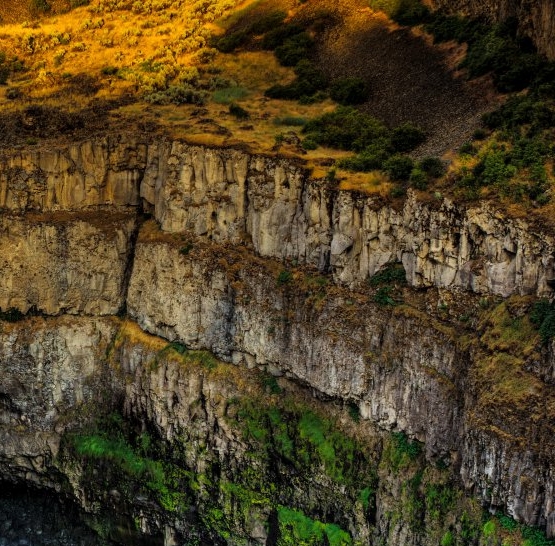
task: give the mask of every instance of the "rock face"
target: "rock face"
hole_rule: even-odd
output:
[[[131,214],[115,214],[108,216],[100,214],[77,216],[71,213],[20,216],[4,215],[0,218],[0,273],[3,279],[0,289],[0,308],[7,310],[13,308],[26,313],[31,309],[53,315],[61,313],[82,314],[116,314],[124,303],[126,273],[131,255],[132,239],[136,229],[136,217]]]
[[[555,59],[555,6],[551,0],[490,0],[486,1],[478,0],[427,0],[435,8],[441,8],[453,13],[460,13],[464,15],[476,17],[483,17],[492,22],[499,22],[514,17],[518,23],[520,33],[531,38],[539,51],[551,59]]]
[[[247,245],[259,255],[316,267],[323,272],[330,272],[336,282],[354,288],[359,287],[380,268],[389,262],[402,262],[407,273],[407,281],[416,288],[435,287],[464,290],[486,295],[533,294],[548,297],[553,293],[549,283],[555,276],[555,242],[553,237],[533,231],[525,222],[504,218],[488,205],[466,208],[445,200],[429,203],[420,202],[411,194],[400,211],[375,199],[329,188],[322,180],[311,180],[303,166],[281,159],[253,156],[234,150],[211,149],[164,141],[146,145],[129,140],[106,138],[47,153],[15,153],[2,159],[5,169],[0,171],[0,202],[6,210],[16,213],[88,210],[97,209],[116,210],[141,203],[146,210],[151,210],[164,231],[175,233],[191,232],[213,241]]]
[[[309,510],[311,519],[335,524],[363,543],[379,539],[391,546],[437,544],[445,533],[462,528],[457,518],[471,509],[454,501],[442,520],[426,496],[429,487],[444,488],[438,473],[455,488],[460,485],[491,511],[501,510],[529,525],[538,525],[555,536],[555,407],[553,346],[542,345],[527,316],[533,296],[551,296],[555,242],[551,235],[533,231],[525,222],[507,219],[487,205],[469,208],[444,200],[423,203],[410,193],[401,209],[312,180],[302,165],[282,159],[162,141],[144,145],[129,139],[108,137],[56,151],[6,154],[0,161],[0,201],[5,212],[0,219],[0,312],[0,471],[14,479],[65,490],[91,512],[112,509],[120,500],[127,516],[140,522],[141,532],[172,544],[186,537],[210,544],[277,544],[275,536],[285,536],[293,510]],[[131,424],[126,437],[138,451],[140,435],[150,431],[161,445],[159,453],[141,446],[143,456],[167,458],[172,480],[143,482],[118,468],[118,454],[103,461],[108,492],[98,490],[91,456],[83,456],[70,431],[88,427],[99,410],[124,412]],[[407,284],[390,281],[381,294],[366,281],[387,264],[403,265]],[[352,435],[334,436],[325,412],[336,415],[333,427],[357,429]],[[11,325],[15,311],[44,315]],[[172,486],[177,481],[193,498],[188,505]],[[361,422],[345,427],[347,406]],[[130,320],[125,328],[115,316],[124,310]],[[263,480],[258,483],[247,470],[254,464]],[[229,364],[216,364],[213,357],[195,350],[208,350]],[[313,401],[303,389],[308,389],[329,403]],[[344,453],[355,437],[366,443]],[[417,450],[408,438],[423,443]],[[277,397],[283,388],[291,398]]]

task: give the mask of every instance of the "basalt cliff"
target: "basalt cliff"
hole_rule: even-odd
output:
[[[533,301],[551,297],[555,280],[555,238],[550,232],[504,215],[489,204],[461,205],[437,195],[424,201],[411,192],[401,203],[336,189],[333,180],[313,178],[300,161],[119,134],[57,147],[5,150],[0,158],[0,310],[0,469],[5,480],[55,491],[75,501],[103,539],[125,544],[378,544],[391,545],[506,544],[542,533],[555,536],[555,360],[553,342],[542,340],[529,318]]]

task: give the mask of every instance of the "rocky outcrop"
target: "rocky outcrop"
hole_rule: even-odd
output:
[[[0,308],[4,310],[17,309],[26,314],[30,309],[50,315],[63,313],[104,315],[117,313],[124,303],[126,277],[132,250],[132,242],[136,229],[136,217],[132,214],[94,214],[54,213],[38,215],[1,215],[0,221],[0,274],[3,280],[0,286]]]
[[[494,1],[472,0],[426,0],[435,8],[442,8],[449,12],[475,17],[483,17],[492,22],[500,22],[512,17],[517,21],[520,33],[531,38],[539,51],[551,59],[555,58],[555,6],[551,0],[498,0]]]

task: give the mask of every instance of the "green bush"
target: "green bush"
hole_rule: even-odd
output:
[[[226,86],[222,88],[215,90],[212,95],[212,100],[219,104],[230,104],[237,100],[245,98],[249,93],[247,89],[241,86],[231,85],[233,86]]]
[[[291,282],[293,278],[291,271],[287,270],[281,270],[277,278],[277,284],[281,286],[287,284]]]
[[[330,87],[330,97],[335,101],[343,105],[354,105],[363,103],[369,98],[369,90],[365,82],[361,78],[353,77],[349,78],[344,78],[333,81]]]
[[[101,72],[104,75],[115,75],[117,74],[119,69],[116,67],[109,65],[110,66],[106,66],[102,67]]]
[[[240,106],[235,103],[233,103],[229,106],[229,110],[230,114],[240,120],[245,120],[250,118],[250,116],[249,112]]]
[[[309,61],[305,59],[300,61],[294,69],[297,76],[295,80],[291,83],[286,85],[277,84],[265,91],[265,95],[271,98],[290,100],[299,100],[305,97],[310,97],[319,91],[327,87],[327,82],[325,77],[319,69]]]
[[[380,139],[388,136],[388,131],[383,123],[372,117],[362,113],[351,107],[340,107],[333,112],[328,113],[307,123],[303,129],[304,133],[308,134],[317,143],[345,150],[361,151],[375,143],[376,139]]]
[[[238,31],[227,33],[213,41],[212,45],[222,53],[230,53],[247,43],[250,38],[250,36],[248,32],[244,30],[238,30]]]
[[[303,126],[307,124],[307,119],[303,117],[286,116],[282,117],[278,117],[274,118],[273,123],[274,125],[283,126]]]
[[[418,163],[419,168],[427,174],[431,178],[439,178],[445,174],[445,165],[439,158],[435,157],[427,157]]]
[[[144,101],[154,104],[163,105],[176,104],[174,105],[189,104],[201,105],[205,104],[208,96],[206,92],[195,88],[188,84],[183,84],[181,85],[172,85],[164,90],[151,93],[144,96]]]
[[[263,37],[261,43],[262,48],[268,50],[273,50],[282,44],[288,39],[303,32],[304,28],[297,24],[288,24],[286,25],[281,25],[268,31]]]
[[[30,5],[31,11],[35,14],[42,13],[46,13],[50,11],[51,7],[47,1],[48,0],[30,0]]]
[[[545,299],[542,299],[534,304],[531,312],[530,319],[539,331],[540,337],[543,343],[549,342],[555,335],[555,304]]]
[[[393,283],[398,284],[406,284],[406,273],[403,265],[399,262],[394,262],[387,265],[373,275],[368,281],[371,286],[376,287],[381,285],[385,285]]]
[[[398,154],[395,154],[386,160],[383,165],[383,169],[393,181],[405,182],[409,180],[414,166],[414,162],[410,157]]]
[[[0,321],[4,321],[12,323],[20,321],[24,319],[25,315],[18,309],[12,307],[5,311],[0,311]]]
[[[393,129],[391,136],[391,142],[393,149],[397,152],[404,153],[412,151],[419,145],[425,141],[426,137],[424,132],[418,127],[410,122],[406,122]]]
[[[286,39],[283,44],[275,48],[274,53],[279,62],[283,66],[295,66],[302,60],[307,58],[309,54],[309,50],[313,45],[313,40],[306,32],[302,32]]]
[[[373,9],[383,11],[392,19],[398,23],[404,25],[416,25],[427,21],[430,15],[429,9],[422,4],[419,0],[370,0],[370,5]]]
[[[428,185],[428,177],[426,173],[418,167],[412,169],[410,175],[409,182],[411,186],[419,190],[426,190]]]

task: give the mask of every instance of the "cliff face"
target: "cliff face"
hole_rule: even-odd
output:
[[[260,256],[292,261],[331,273],[335,281],[352,288],[359,287],[384,264],[396,261],[403,262],[409,284],[416,288],[433,287],[468,290],[475,293],[508,296],[512,294],[547,296],[553,293],[549,283],[554,277],[554,237],[533,230],[524,222],[507,219],[487,205],[466,208],[441,199],[432,203],[418,202],[411,194],[400,211],[380,203],[377,199],[334,190],[321,180],[311,180],[303,167],[285,160],[249,155],[239,151],[211,149],[164,141],[147,146],[128,139],[104,139],[73,146],[64,150],[32,153],[18,152],[2,160],[4,165],[18,164],[21,168],[15,171],[8,166],[0,175],[0,206],[13,213],[88,210],[115,207],[119,210],[139,202],[139,195],[165,232],[178,233],[188,231],[216,242],[248,245]],[[59,164],[64,168],[56,175]]]
[[[141,521],[140,532],[164,535],[167,544],[187,534],[201,538],[208,528],[219,530],[214,543],[272,544],[273,533],[284,537],[289,507],[308,511],[314,519],[336,523],[363,543],[372,536],[391,544],[437,544],[442,534],[462,528],[456,517],[469,512],[468,500],[452,502],[440,524],[424,497],[429,487],[461,487],[491,510],[502,510],[519,520],[555,533],[554,366],[553,347],[541,346],[525,315],[531,296],[551,296],[554,241],[550,235],[532,231],[524,222],[507,219],[488,206],[464,208],[446,200],[420,202],[411,194],[400,210],[369,197],[338,191],[308,176],[302,165],[232,150],[214,150],[165,141],[144,145],[128,138],[106,138],[43,153],[14,152],[2,158],[0,246],[3,251],[0,309],[44,314],[18,324],[0,323],[0,467],[8,476],[70,491],[87,510],[97,513],[124,498],[127,514]],[[143,486],[158,504],[146,504],[136,483],[122,483],[121,474],[105,466],[107,491],[97,488],[90,458],[83,458],[72,430],[86,427],[101,409],[122,412],[141,432],[151,431],[172,468],[164,468],[193,498],[184,513],[175,507],[186,502],[167,483]],[[387,263],[402,263],[408,283],[389,287],[401,306],[380,305],[366,280]],[[307,415],[323,415],[336,414],[335,425],[347,435],[335,446],[330,424],[320,424],[321,433],[307,432]],[[406,461],[396,455],[408,441],[387,431],[402,432],[423,444]],[[367,487],[375,493],[372,507],[358,498]],[[256,464],[264,481],[256,483],[246,470]],[[305,387],[333,404],[306,399]],[[220,364],[194,350],[208,350],[229,365]],[[124,328],[113,315],[125,309],[129,320]],[[350,452],[340,452],[354,437],[363,442]],[[419,471],[425,482],[404,487]],[[350,408],[360,424],[353,423],[340,408]],[[190,481],[192,475],[207,477],[205,484]],[[319,463],[304,462],[307,449]],[[345,498],[335,510],[328,499]],[[146,223],[139,207],[154,217]],[[314,439],[325,438],[325,448]]]
[[[522,35],[527,36],[533,41],[539,51],[551,59],[555,58],[555,4],[550,0],[495,0],[491,1],[471,0],[427,0],[435,8],[441,8],[452,13],[460,13],[464,15],[475,17],[483,17],[492,22],[498,22],[514,17],[518,22],[519,31]]]

